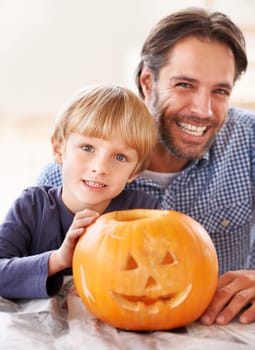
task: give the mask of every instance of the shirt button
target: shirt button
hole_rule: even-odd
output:
[[[226,219],[225,218],[222,222],[222,226],[224,227],[228,227],[230,225],[230,221]]]

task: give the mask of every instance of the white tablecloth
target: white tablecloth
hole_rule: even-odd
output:
[[[197,350],[255,350],[255,323],[248,325],[242,325],[235,321],[226,326],[203,326],[198,323],[194,323],[184,329],[170,331],[138,333],[118,330],[99,321],[86,310],[79,297],[68,292],[73,281],[69,278],[64,285],[61,291],[56,297],[48,299],[13,302],[0,297],[0,350],[15,350],[19,349],[26,350],[81,350],[85,349],[92,350],[164,350],[168,349]]]

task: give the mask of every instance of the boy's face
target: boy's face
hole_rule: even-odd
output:
[[[106,208],[112,199],[118,195],[123,189],[128,181],[132,181],[135,177],[133,172],[138,162],[138,155],[136,150],[130,148],[125,144],[121,138],[116,135],[112,141],[93,137],[89,137],[73,132],[63,146],[55,146],[58,162],[62,164],[63,186],[62,197],[66,206],[74,213],[85,208],[91,209],[102,213]]]

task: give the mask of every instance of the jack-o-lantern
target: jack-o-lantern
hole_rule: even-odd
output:
[[[75,249],[73,259],[73,275],[76,288],[87,309],[99,319],[117,328],[132,330],[160,330],[176,328],[187,325],[198,318],[205,310],[209,304],[215,291],[218,274],[218,263],[215,248],[208,234],[200,224],[188,216],[172,210],[135,209],[107,213],[98,218],[95,223],[88,227],[85,234],[80,238]]]

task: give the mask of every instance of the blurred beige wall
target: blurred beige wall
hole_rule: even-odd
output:
[[[133,77],[142,44],[150,29],[159,19],[173,11],[188,6],[200,6],[225,12],[242,28],[246,36],[248,56],[250,63],[248,71],[237,84],[230,103],[255,110],[255,95],[253,87],[255,79],[255,0],[207,0],[201,1],[139,0],[0,0],[0,147],[0,155],[3,159],[0,175],[0,218],[23,187],[34,184],[36,177],[44,164],[52,158],[49,139],[54,118],[62,104],[74,91],[87,84],[102,82],[115,82],[126,85],[135,90]]]
[[[206,7],[223,11],[228,14],[246,30],[248,46],[253,66],[255,61],[255,27],[254,23],[255,5],[255,0],[188,1],[180,0],[176,1],[156,0],[92,0],[0,0],[0,97],[0,117],[42,117],[53,116],[61,103],[77,89],[86,84],[101,82],[118,82],[133,87],[133,75],[141,46],[151,27],[163,16],[179,8],[194,5]],[[253,89],[248,89],[242,80],[242,93],[238,92],[233,96],[242,104],[249,103],[252,98]],[[246,75],[243,80],[248,83],[254,81],[255,75]]]

